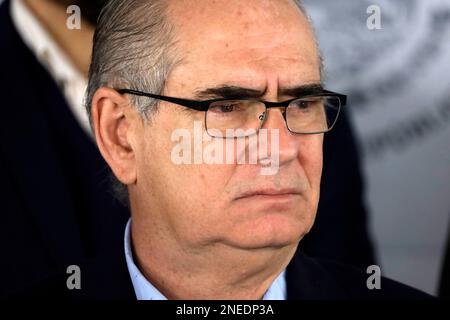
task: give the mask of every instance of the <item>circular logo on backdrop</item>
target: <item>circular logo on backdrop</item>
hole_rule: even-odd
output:
[[[362,138],[364,153],[373,159],[389,151],[398,152],[419,141],[423,141],[434,133],[450,124],[450,73],[442,71],[450,65],[450,3],[445,0],[418,1],[414,0],[380,0],[376,1],[364,0],[305,0],[305,6],[311,17],[317,33],[320,47],[325,59],[326,79],[330,87],[341,90],[349,95],[349,106],[353,112],[356,126]],[[368,27],[369,21],[379,18],[380,28],[376,29]],[[379,10],[373,10],[374,5]]]
[[[380,8],[381,30],[377,32],[367,29],[367,20],[370,15],[366,10],[375,3],[368,0],[357,1],[315,0],[305,2],[308,12],[311,16],[318,35],[321,49],[326,54],[327,60],[334,62],[327,65],[327,70],[330,75],[346,78],[367,71],[363,61],[370,61],[374,63],[401,45],[403,39],[407,38],[407,31],[405,27],[413,18],[417,8],[416,0],[382,1],[377,1],[376,5]]]

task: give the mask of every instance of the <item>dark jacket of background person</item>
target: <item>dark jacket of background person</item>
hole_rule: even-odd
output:
[[[444,254],[444,260],[442,268],[440,283],[439,292],[439,297],[445,299],[450,299],[450,232],[448,238],[446,245],[446,251]]]
[[[54,81],[23,42],[14,27],[9,12],[9,1],[0,7],[0,43],[1,61],[0,84],[2,95],[0,106],[3,118],[0,127],[0,204],[0,250],[2,254],[0,270],[0,295],[23,292],[58,274],[65,273],[68,266],[82,264],[84,260],[105,249],[97,239],[107,239],[111,233],[122,232],[120,225],[111,222],[116,219],[128,219],[128,212],[115,201],[109,191],[107,168],[94,143],[85,133],[74,118],[62,94]]]
[[[23,42],[14,27],[9,14],[9,1],[5,1],[0,8],[0,51],[2,63],[0,77],[2,121],[0,128],[0,249],[2,256],[0,267],[0,296],[19,295],[29,292],[39,292],[38,288],[48,288],[48,284],[65,277],[67,267],[71,265],[105,266],[103,257],[117,256],[123,260],[117,262],[117,268],[126,263],[123,254],[123,236],[125,224],[129,216],[128,210],[119,204],[112,196],[108,178],[109,172],[94,143],[82,130],[69,109],[63,96],[54,81]],[[367,216],[363,203],[363,188],[354,138],[347,118],[344,112],[333,131],[326,135],[324,147],[324,168],[320,203],[316,222],[311,232],[301,243],[300,248],[310,256],[331,259],[365,268],[374,263],[374,255],[367,229]],[[116,275],[98,268],[99,274]],[[119,272],[124,281],[128,274]]]

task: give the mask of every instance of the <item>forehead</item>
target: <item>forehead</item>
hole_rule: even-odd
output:
[[[213,74],[215,80],[235,81],[240,85],[252,84],[255,88],[255,79],[263,80],[268,77],[277,78],[277,82],[287,85],[297,85],[300,81],[307,82],[312,82],[320,79],[318,52],[316,48],[314,36],[308,21],[292,0],[230,0],[226,1],[218,0],[200,0],[188,1],[172,1],[169,7],[169,17],[172,21],[177,39],[176,49],[182,61],[181,66],[178,70],[188,77],[188,73],[195,73],[195,78],[209,77]],[[268,85],[260,83],[260,87]]]

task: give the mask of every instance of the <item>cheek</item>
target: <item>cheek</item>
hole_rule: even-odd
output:
[[[186,194],[186,204],[194,203],[200,205],[204,203],[211,202],[210,199],[218,199],[229,178],[233,175],[234,166],[223,164],[206,164],[213,158],[215,148],[211,141],[202,141],[206,135],[202,125],[203,115],[196,115],[195,119],[170,125],[169,119],[160,119],[159,121],[166,124],[149,132],[142,157],[141,166],[147,173],[146,181],[155,176],[165,188],[174,195],[174,200]],[[208,150],[213,150],[211,154]],[[195,201],[199,199],[203,201]]]
[[[315,135],[305,136],[300,145],[299,160],[304,170],[311,187],[313,194],[318,197],[320,189],[320,185],[323,163],[323,134],[319,135]]]
[[[148,129],[143,142],[142,153],[138,155],[138,186],[139,192],[145,204],[147,214],[153,215],[152,211],[165,213],[161,218],[180,236],[188,242],[196,241],[208,234],[212,230],[211,226],[218,225],[225,219],[223,212],[226,206],[224,190],[234,171],[234,165],[200,164],[178,164],[172,158],[172,150],[177,143],[171,140],[172,132],[176,129],[161,126]],[[189,124],[179,127],[189,129]],[[185,234],[188,229],[190,234]],[[192,163],[194,153],[192,151]],[[193,149],[193,140],[191,144]]]

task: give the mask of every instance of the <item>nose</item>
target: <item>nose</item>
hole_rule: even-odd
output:
[[[285,117],[286,108],[281,107],[279,108],[271,108],[266,110],[266,116],[263,124],[262,129],[267,129],[269,138],[268,141],[268,149],[272,152],[278,152],[279,164],[281,166],[297,158],[299,153],[299,146],[297,137],[295,133],[291,133],[288,129]],[[278,141],[271,139],[276,135],[272,134],[273,130],[278,130]],[[273,145],[274,143],[279,145]]]

